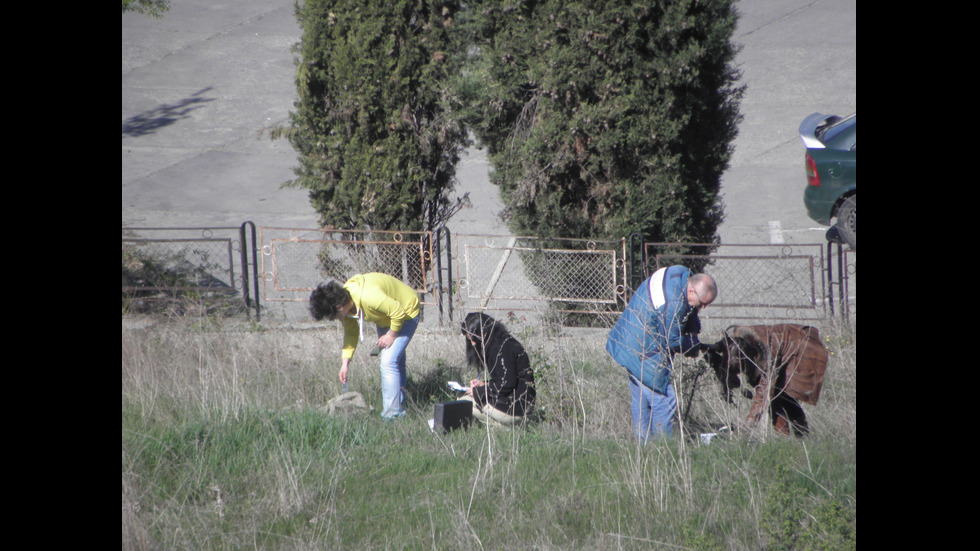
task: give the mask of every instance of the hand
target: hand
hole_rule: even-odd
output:
[[[689,358],[695,358],[704,353],[712,349],[711,345],[699,341],[697,345],[688,350],[684,355]]]
[[[468,390],[463,394],[465,395],[474,396],[473,391],[476,387],[485,385],[486,383],[478,379],[474,379],[470,381]]]
[[[342,383],[345,384],[347,383],[347,379],[349,368],[349,359],[342,359],[342,365],[339,371],[339,378]]]
[[[684,354],[685,357],[692,358],[696,358],[700,354],[702,349],[700,344],[687,350]]]
[[[379,349],[385,349],[390,348],[393,344],[398,335],[398,333],[394,331],[390,331],[378,339],[377,343],[376,343]]]

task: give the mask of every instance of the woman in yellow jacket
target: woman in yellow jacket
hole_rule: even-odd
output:
[[[344,341],[339,379],[346,384],[350,361],[359,342],[364,340],[364,322],[374,322],[377,326],[377,346],[380,350],[383,405],[382,417],[389,418],[399,417],[405,414],[403,389],[406,385],[406,349],[413,336],[418,324],[420,312],[419,301],[416,291],[390,275],[379,273],[368,273],[353,276],[343,285],[336,281],[319,284],[310,297],[310,313],[315,320],[329,319],[343,321],[344,327]]]

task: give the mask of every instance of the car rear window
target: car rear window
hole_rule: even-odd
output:
[[[856,113],[835,123],[824,130],[818,138],[829,148],[847,150],[854,149],[856,145]]]

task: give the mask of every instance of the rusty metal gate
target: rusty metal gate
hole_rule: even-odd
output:
[[[262,288],[265,302],[306,302],[318,283],[331,279],[343,282],[358,273],[381,272],[394,276],[417,291],[422,304],[438,306],[442,311],[442,296],[439,275],[439,256],[433,252],[438,246],[434,239],[434,233],[425,231],[370,231],[260,227]]]
[[[624,300],[627,267],[625,239],[610,241],[471,234],[458,234],[453,237],[453,264],[456,268],[453,289],[456,307],[468,310],[535,311],[605,313],[616,310]]]
[[[719,286],[719,296],[713,304],[701,314],[702,318],[811,321],[826,318],[830,287],[825,268],[829,263],[822,244],[789,244],[775,245],[663,243],[644,243],[647,275],[662,267],[674,264],[698,266],[698,270],[712,275]],[[676,254],[660,252],[679,247],[704,250],[703,254]]]

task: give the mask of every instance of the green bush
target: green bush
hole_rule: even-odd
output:
[[[501,188],[511,229],[517,235],[615,239],[640,231],[646,241],[713,242],[724,214],[719,196],[720,178],[731,156],[743,91],[733,61],[737,49],[731,41],[737,17],[731,0],[659,0],[641,5],[620,0],[571,3],[558,0],[500,2],[496,0],[455,1],[310,0],[296,7],[303,34],[297,50],[297,99],[289,128],[274,129],[273,137],[288,137],[300,158],[295,179],[286,184],[306,188],[323,225],[346,229],[436,230],[459,206],[449,201],[459,157],[471,131],[488,150],[492,182]]]
[[[724,0],[702,2],[666,0],[638,4],[619,0],[593,2],[527,1],[504,3],[480,0],[467,3],[467,26],[474,44],[467,67],[470,84],[460,88],[470,107],[468,121],[479,141],[488,148],[492,182],[500,186],[515,234],[548,237],[619,238],[639,230],[647,241],[712,242],[723,216],[718,194],[721,174],[728,164],[739,118],[738,107],[743,92],[733,63],[736,47],[730,42],[737,18],[732,2]]]
[[[422,0],[310,0],[297,4],[297,16],[303,32],[298,50],[296,81],[298,97],[287,128],[274,129],[272,137],[287,137],[300,157],[295,179],[285,185],[306,188],[322,225],[345,229],[436,230],[451,209],[447,194],[453,187],[458,156],[467,142],[465,131],[453,113],[453,95],[446,81],[459,70],[461,60],[453,21],[460,3],[452,0],[433,2]]]

